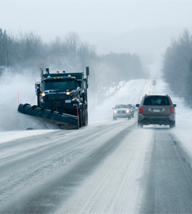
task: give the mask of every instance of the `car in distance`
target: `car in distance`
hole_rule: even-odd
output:
[[[171,129],[172,128],[175,127],[175,110],[176,104],[173,104],[171,99],[169,95],[145,95],[142,99],[140,104],[136,104],[136,107],[139,107],[138,116],[138,126],[143,127],[143,125],[157,124],[160,125],[169,125]]]
[[[131,117],[134,117],[134,109],[132,104],[128,104],[128,109],[130,109],[131,113]]]
[[[116,108],[113,108],[113,120],[116,120],[118,118],[126,118],[131,119],[132,114],[130,108],[129,110],[128,105],[124,104],[119,104],[114,107]]]

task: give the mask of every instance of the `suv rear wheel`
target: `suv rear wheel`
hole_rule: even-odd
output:
[[[175,126],[175,121],[171,121],[170,124],[170,128],[174,128]]]
[[[143,128],[143,123],[142,122],[138,122],[138,126],[139,128]]]

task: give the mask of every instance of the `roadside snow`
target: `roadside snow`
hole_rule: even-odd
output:
[[[50,130],[33,130],[17,131],[12,131],[0,132],[0,143],[2,143],[17,139],[27,137],[38,135],[44,134],[55,131],[54,129]]]
[[[183,100],[175,96],[169,88],[169,85],[165,83],[162,79],[158,79],[156,89],[157,93],[165,94],[169,94],[171,97],[174,104],[177,104],[176,111],[176,127],[170,131],[179,139],[179,140],[182,144],[182,145],[186,152],[190,155],[190,156],[192,160],[192,109],[188,107],[185,105]]]

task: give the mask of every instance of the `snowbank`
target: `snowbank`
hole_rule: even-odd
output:
[[[28,130],[24,131],[12,131],[0,132],[0,143],[2,143],[13,140],[21,138],[33,136],[38,135],[44,134],[55,131],[56,130]]]

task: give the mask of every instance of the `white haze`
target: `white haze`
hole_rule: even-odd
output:
[[[105,54],[112,51],[117,53],[128,52],[140,54],[151,54],[158,57],[164,53],[172,38],[177,38],[187,27],[191,32],[192,28],[191,22],[192,18],[192,1],[188,0],[133,0],[75,0],[45,1],[41,0],[37,1],[28,0],[24,1],[18,0],[0,0],[0,6],[1,10],[0,17],[0,27],[13,34],[20,32],[27,32],[31,31],[35,32],[41,36],[43,40],[48,42],[53,40],[58,37],[64,38],[67,33],[72,32],[76,32],[84,42],[85,40],[92,45],[95,45],[99,54]]]

